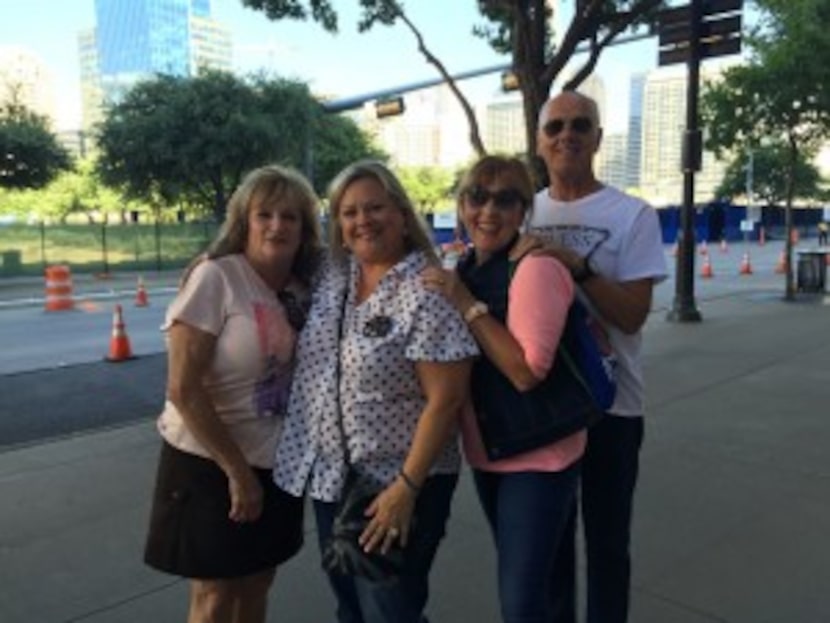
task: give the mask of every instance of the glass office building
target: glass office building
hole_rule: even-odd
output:
[[[209,66],[225,69],[231,68],[230,37],[228,31],[212,20],[210,0],[95,0],[96,26],[94,35],[97,54],[98,82],[105,102],[116,102],[137,82],[156,74],[179,76],[192,76],[199,67]]]

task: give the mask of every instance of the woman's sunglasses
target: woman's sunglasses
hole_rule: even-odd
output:
[[[593,121],[588,117],[577,117],[569,120],[561,119],[552,119],[546,122],[543,126],[543,131],[547,137],[552,138],[559,134],[568,126],[574,132],[580,134],[587,134],[593,129]]]
[[[492,192],[480,186],[474,186],[465,191],[465,195],[469,205],[475,208],[482,208],[492,200],[494,207],[500,210],[509,210],[518,205],[525,205],[527,202],[521,193],[515,189],[504,189]]]

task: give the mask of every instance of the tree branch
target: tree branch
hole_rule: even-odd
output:
[[[410,30],[416,38],[419,52],[424,56],[426,60],[436,68],[460,104],[467,119],[470,129],[469,137],[473,147],[479,157],[486,155],[487,151],[481,139],[475,112],[453,78],[444,65],[427,47],[420,31],[402,10],[398,6],[398,16]]]

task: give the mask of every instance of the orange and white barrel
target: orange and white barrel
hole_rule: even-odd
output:
[[[69,266],[63,265],[55,265],[45,268],[45,311],[57,311],[70,310],[74,308],[74,302],[72,290],[73,286]]]

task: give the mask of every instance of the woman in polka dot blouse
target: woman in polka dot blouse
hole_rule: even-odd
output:
[[[427,599],[429,570],[445,528],[461,462],[456,437],[458,413],[466,399],[471,363],[478,350],[461,316],[444,297],[425,288],[420,277],[423,268],[436,261],[429,236],[419,222],[402,185],[382,163],[364,160],[348,167],[333,181],[330,193],[331,225],[331,254],[318,273],[308,320],[298,345],[295,375],[283,434],[276,453],[274,479],[281,488],[298,497],[308,492],[313,501],[320,544],[328,541],[348,464],[385,486],[367,510],[371,518],[359,541],[367,551],[385,551],[394,544],[405,546],[405,571],[393,581],[375,582],[358,575],[328,574],[336,598],[339,623],[421,623]]]

